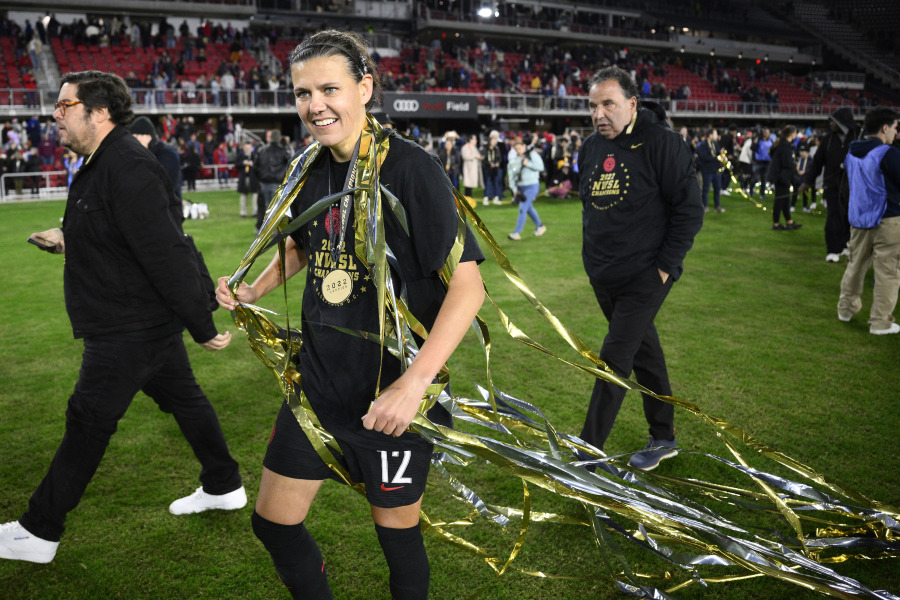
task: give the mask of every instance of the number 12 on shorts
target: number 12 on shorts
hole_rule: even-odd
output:
[[[393,478],[390,477],[388,461],[388,454],[393,458],[400,458],[400,451],[378,451],[381,457],[382,479],[383,483],[400,484],[412,484],[412,479],[404,476],[411,458],[411,450],[404,450],[402,461]]]

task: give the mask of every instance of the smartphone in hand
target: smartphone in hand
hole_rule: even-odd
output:
[[[55,250],[56,246],[55,244],[47,244],[40,240],[36,239],[32,237],[28,237],[27,242],[35,245],[42,250],[52,252]]]

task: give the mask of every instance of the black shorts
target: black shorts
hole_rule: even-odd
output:
[[[380,432],[366,430],[360,426],[359,431],[333,433],[344,455],[340,457],[331,449],[337,460],[349,473],[352,481],[365,483],[367,500],[373,507],[394,508],[414,504],[423,496],[434,446],[417,434],[406,432],[397,438]],[[284,477],[309,480],[340,479],[325,463],[315,450],[285,401],[277,417],[264,460],[264,466],[271,471]]]

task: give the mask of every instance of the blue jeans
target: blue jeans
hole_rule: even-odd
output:
[[[128,341],[85,339],[83,357],[78,380],[68,402],[65,433],[46,475],[30,499],[28,509],[18,521],[31,533],[46,540],[58,541],[63,534],[66,514],[77,506],[102,459],[110,439],[137,392],[142,391],[156,402],[162,411],[172,414],[202,467],[199,477],[206,493],[220,495],[239,489],[241,485],[238,463],[231,457],[215,411],[194,377],[184,345],[182,333],[159,339],[140,342]]]
[[[503,174],[501,169],[497,169],[496,174],[492,176],[489,171],[485,169],[484,176],[485,180],[484,197],[488,198],[501,197],[503,194],[504,189],[503,182]]]
[[[540,187],[539,183],[530,185],[521,185],[517,188],[522,190],[525,196],[525,201],[518,205],[518,215],[515,233],[521,234],[526,221],[526,216],[531,218],[535,225],[536,229],[540,228],[542,224],[537,211],[534,209],[533,204]]]
[[[702,189],[702,202],[705,209],[708,205],[709,191],[712,186],[714,197],[714,204],[715,208],[720,208],[720,198],[722,186],[721,181],[721,176],[717,173],[710,173],[704,172],[702,175],[703,184]]]

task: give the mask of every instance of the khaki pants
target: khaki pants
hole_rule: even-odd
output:
[[[851,228],[851,236],[849,244],[850,259],[842,279],[838,311],[842,318],[850,318],[861,309],[861,297],[866,273],[871,265],[874,269],[875,281],[873,299],[869,322],[872,329],[880,330],[889,328],[894,321],[893,312],[897,302],[900,285],[900,216],[883,219],[880,225],[871,229],[863,229]]]
[[[240,194],[240,217],[248,217],[248,195],[249,197],[249,204],[252,211],[252,216],[256,216],[257,209],[256,204],[256,193],[252,193],[248,194]]]

